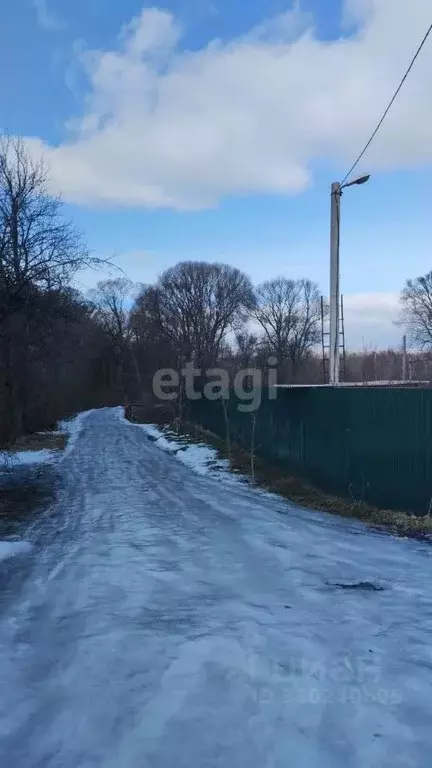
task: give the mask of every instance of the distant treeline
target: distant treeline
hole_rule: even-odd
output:
[[[134,285],[124,277],[100,282],[95,290],[84,296],[72,288],[74,277],[85,267],[101,267],[102,263],[90,255],[80,234],[64,217],[61,201],[48,193],[46,173],[42,162],[33,162],[21,140],[0,139],[0,445],[11,443],[21,434],[50,427],[61,417],[85,408],[137,400],[151,391],[154,372],[162,368],[181,370],[188,361],[204,372],[217,367],[226,370],[232,378],[239,369],[256,368],[262,370],[264,384],[269,357],[273,358],[280,381],[320,383],[327,378],[321,355],[321,297],[317,284],[308,279],[292,280],[279,276],[254,288],[248,276],[232,266],[216,263],[182,261],[164,272],[155,285]],[[431,379],[429,349],[432,345],[432,273],[407,283],[402,294],[402,320],[420,353],[409,355],[407,374],[419,379]],[[402,376],[402,352],[391,351],[348,354],[342,369],[347,380],[399,380]]]

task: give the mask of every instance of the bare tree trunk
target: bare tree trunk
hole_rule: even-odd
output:
[[[221,401],[224,414],[226,437],[227,450],[229,463],[231,466],[231,445],[230,436],[229,419],[228,415],[227,404],[224,398],[222,396]]]
[[[4,388],[6,393],[4,415],[3,439],[8,443],[13,443],[23,433],[23,412],[19,372],[20,366],[24,366],[24,349],[17,350],[17,345],[18,337],[14,333],[14,329],[10,321],[6,330],[1,340],[3,350],[4,382]]]
[[[251,414],[252,425],[251,440],[251,451],[250,455],[251,467],[251,475],[253,482],[255,479],[255,438],[256,418],[256,414]]]
[[[177,401],[174,401],[174,405],[175,421],[180,424],[184,420],[185,400],[185,387],[184,378],[180,377],[179,397],[178,397]]]
[[[130,349],[131,355],[135,370],[140,394],[141,398],[142,396],[143,398],[144,392],[143,384],[136,357],[131,344]]]

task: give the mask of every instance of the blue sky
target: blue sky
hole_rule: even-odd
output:
[[[44,154],[50,163],[53,191],[62,191],[69,215],[78,223],[94,253],[115,258],[134,281],[151,282],[166,267],[184,258],[227,261],[247,271],[255,283],[279,274],[316,279],[324,294],[328,292],[329,184],[343,176],[371,131],[430,21],[430,0],[411,0],[408,18],[405,0],[250,0],[171,0],[156,8],[139,1],[73,0],[19,0],[0,6],[0,76],[1,82],[0,127],[28,139],[31,152]],[[359,169],[373,172],[369,185],[347,189],[342,201],[342,288],[347,297],[348,342],[352,347],[397,344],[402,331],[391,324],[397,313],[397,296],[405,280],[431,270],[431,122],[432,41],[412,74],[392,114]],[[100,277],[86,273],[79,278],[84,288]]]

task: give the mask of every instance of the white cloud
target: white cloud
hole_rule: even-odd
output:
[[[349,350],[374,349],[393,347],[400,347],[403,331],[400,327],[395,325],[400,312],[399,293],[362,293],[344,295],[344,307],[346,346]]]
[[[64,24],[50,8],[48,4],[48,0],[32,0],[32,3],[35,9],[39,25],[43,28],[49,31],[57,31],[64,28]]]
[[[50,164],[53,186],[64,193],[65,199],[81,203],[197,209],[213,205],[223,196],[248,193],[299,193],[310,183],[316,161],[349,165],[371,133],[430,21],[431,0],[411,0],[408,8],[405,0],[345,0],[345,16],[352,29],[336,41],[320,41],[309,18],[295,6],[293,12],[268,20],[244,37],[226,43],[216,40],[198,52],[180,50],[181,29],[171,13],[147,8],[120,32],[116,50],[88,52],[80,58],[90,81],[83,114],[64,143],[53,148],[36,139],[30,140],[35,152],[44,151]],[[432,161],[432,101],[432,40],[425,48],[386,123],[364,161],[368,169],[417,167]]]
[[[180,28],[175,24],[171,14],[154,8],[143,10],[140,16],[133,18],[131,22],[125,25],[121,34],[126,57],[133,61],[140,62],[144,56],[169,53],[176,45],[180,37]]]
[[[284,45],[288,43],[293,42],[310,29],[312,29],[314,20],[312,13],[303,11],[300,6],[299,0],[295,0],[293,7],[289,10],[274,17],[265,19],[262,23],[255,27],[238,42],[259,43],[265,42]]]

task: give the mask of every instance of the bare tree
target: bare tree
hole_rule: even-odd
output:
[[[264,333],[264,339],[276,357],[279,365],[288,358],[295,367],[319,340],[320,336],[320,295],[317,285],[308,279],[292,280],[283,277],[279,277],[259,285],[257,292],[257,305],[254,315]]]
[[[154,295],[155,309],[162,332],[172,343],[184,360],[192,362],[203,369],[214,364],[228,333],[244,320],[247,313],[254,305],[253,289],[249,278],[236,268],[222,264],[209,264],[202,262],[181,262],[163,274],[157,284]]]
[[[307,278],[299,281],[300,296],[299,296],[297,320],[294,325],[292,337],[289,347],[291,360],[294,365],[298,362],[303,360],[312,347],[320,341],[321,333],[320,325],[321,319],[321,297],[317,284]]]
[[[100,261],[90,256],[80,235],[71,223],[61,217],[61,200],[49,194],[47,187],[47,174],[42,160],[34,163],[20,139],[6,138],[0,139],[0,282],[3,304],[8,298],[22,296],[30,286],[51,289],[65,286],[77,271],[86,266],[99,265]]]
[[[28,381],[27,375],[32,348],[39,348],[43,339],[47,344],[50,336],[47,332],[41,333],[41,324],[46,326],[49,318],[52,327],[56,312],[64,312],[64,301],[55,300],[76,272],[84,267],[99,264],[97,260],[90,257],[80,235],[70,223],[62,218],[61,201],[48,193],[46,172],[42,161],[34,163],[21,139],[0,138],[0,381],[1,395],[8,423],[2,431],[12,439],[22,431],[24,423],[25,393]]]
[[[142,285],[136,297],[129,316],[129,329],[136,344],[142,347],[156,342],[159,346],[163,341],[163,337],[160,326],[159,317],[157,309],[157,297],[155,288],[152,286]]]
[[[254,315],[262,329],[271,350],[275,355],[279,365],[288,354],[289,346],[297,319],[297,310],[299,298],[299,288],[296,282],[282,277],[278,277],[262,284],[256,289],[257,303]]]
[[[128,278],[117,278],[99,282],[94,290],[90,292],[90,298],[95,309],[95,314],[111,341],[115,364],[118,370],[118,380],[124,399],[126,399],[128,389],[125,385],[125,370],[127,370],[128,362],[131,362],[141,395],[143,390],[141,375],[132,342],[133,338],[130,322],[130,306],[135,286]]]
[[[256,334],[250,332],[245,328],[236,333],[235,337],[237,348],[237,354],[240,367],[245,368],[250,367],[257,353],[258,343],[258,338]]]
[[[127,306],[128,300],[130,302],[133,289],[133,283],[129,280],[125,278],[118,278],[98,282],[96,288],[90,292],[89,297],[95,308],[96,315],[107,333],[115,344],[122,348],[127,344],[129,333],[129,310]]]
[[[424,349],[432,348],[432,270],[424,276],[407,280],[401,295],[401,306],[402,306],[399,323],[407,329],[409,337],[410,343],[414,346]]]
[[[11,443],[21,434],[43,429],[52,425],[59,419],[78,410],[105,404],[117,404],[118,400],[112,398],[109,360],[105,359],[106,339],[104,333],[94,320],[88,305],[78,293],[70,289],[44,291],[28,288],[26,302],[18,312],[19,304],[5,316],[0,324],[0,445]]]

